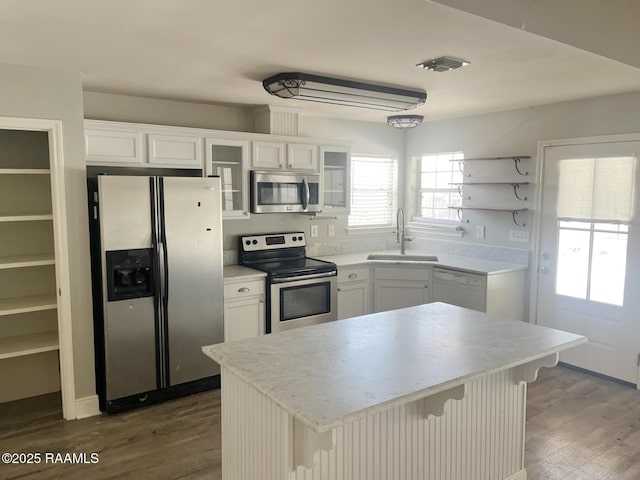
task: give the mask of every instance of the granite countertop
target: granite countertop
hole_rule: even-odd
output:
[[[245,280],[264,279],[266,276],[266,272],[259,271],[254,269],[239,265],[225,265],[223,268],[223,277],[225,281],[230,282],[228,281],[240,280],[244,281]]]
[[[204,353],[265,395],[293,416],[316,432],[321,433],[369,414],[411,402],[465,383],[489,374],[514,367],[585,342],[585,337],[544,327],[506,319],[442,303],[435,303],[342,320],[234,342],[203,347]]]
[[[368,254],[380,254],[399,253],[395,251],[362,252],[325,256],[317,256],[313,258],[329,261],[335,263],[339,267],[362,265],[372,265],[395,264],[411,265],[415,266],[424,265],[440,266],[473,273],[486,274],[488,275],[528,269],[526,265],[507,263],[477,258],[444,253],[435,254],[431,252],[427,252],[416,250],[409,250],[406,255],[434,255],[438,257],[438,262],[424,261],[401,261],[401,262],[385,260],[367,260]]]

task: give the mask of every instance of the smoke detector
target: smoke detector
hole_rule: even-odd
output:
[[[471,64],[468,61],[452,57],[447,56],[443,56],[435,59],[425,61],[416,65],[417,66],[429,70],[439,72],[443,72],[459,68]]]

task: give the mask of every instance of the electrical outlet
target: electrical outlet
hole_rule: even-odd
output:
[[[529,233],[528,231],[516,230],[512,230],[510,231],[510,235],[509,237],[510,241],[528,243],[529,241]]]
[[[311,238],[318,237],[318,225],[311,225],[310,230],[310,236],[313,237]]]
[[[485,237],[485,226],[483,225],[477,225],[476,228],[476,238],[480,239],[484,239]]]
[[[328,224],[328,226],[327,233],[329,237],[334,237],[335,235],[335,224],[331,223],[332,224]]]

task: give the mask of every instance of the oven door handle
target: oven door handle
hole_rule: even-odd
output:
[[[302,183],[303,183],[304,193],[302,205],[303,212],[308,210],[308,208],[310,200],[310,189],[307,181],[306,178],[303,178]]]
[[[271,283],[282,283],[295,281],[299,281],[311,279],[331,277],[335,277],[338,273],[334,271],[335,272],[329,272],[314,274],[307,275],[286,277],[280,278],[271,279]]]

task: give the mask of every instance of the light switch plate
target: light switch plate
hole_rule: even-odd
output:
[[[334,237],[335,235],[335,224],[331,223],[332,224],[328,224],[328,226],[327,233],[329,237]]]
[[[311,225],[310,228],[310,235],[313,239],[313,237],[318,237],[318,225]]]
[[[483,225],[477,225],[476,228],[476,238],[480,239],[484,239],[485,237],[485,226]]]
[[[512,230],[510,231],[510,235],[509,237],[510,241],[526,243],[530,242],[529,241],[529,233],[528,231],[516,230]]]

